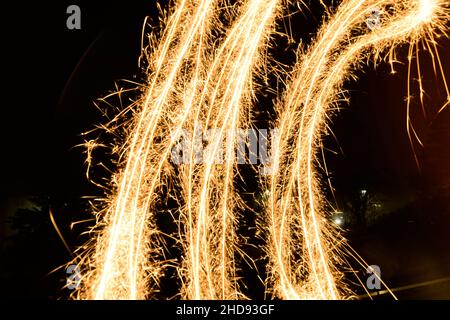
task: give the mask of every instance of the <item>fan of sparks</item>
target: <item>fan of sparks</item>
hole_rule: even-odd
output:
[[[180,284],[179,296],[183,299],[246,299],[241,289],[244,284],[237,271],[237,257],[244,254],[239,245],[242,241],[237,225],[242,216],[245,203],[236,188],[236,179],[241,179],[235,154],[241,129],[255,128],[253,120],[258,108],[258,95],[264,88],[264,74],[276,65],[268,51],[280,20],[286,16],[287,0],[238,0],[232,3],[225,0],[174,0],[162,14],[160,31],[152,33],[140,59],[145,62],[146,81],[139,99],[118,113],[110,123],[120,123],[120,137],[113,150],[118,156],[117,168],[110,178],[107,195],[101,208],[95,211],[97,224],[90,232],[92,238],[76,259],[82,272],[82,284],[75,294],[78,299],[152,299],[159,290],[159,280],[169,268],[175,268]],[[435,39],[444,34],[449,16],[447,0],[343,0],[336,8],[325,8],[326,18],[309,47],[298,46],[296,64],[288,72],[281,68],[275,70],[285,86],[274,103],[275,112],[273,126],[278,132],[271,139],[271,173],[259,176],[260,186],[267,191],[257,228],[266,235],[265,250],[268,271],[263,280],[268,294],[280,299],[349,299],[352,295],[343,272],[347,255],[365,264],[346,244],[342,234],[329,221],[331,206],[323,191],[325,187],[321,172],[327,168],[321,157],[322,139],[329,131],[331,115],[346,98],[343,86],[365,62],[394,64],[396,60],[395,48],[406,44],[410,47],[408,58],[410,76],[415,53],[421,48],[428,51],[448,93],[442,109],[450,102],[450,97]],[[168,194],[175,198],[178,208],[170,214],[179,229],[175,234],[165,235],[157,226],[158,215],[169,213],[160,209]],[[167,261],[164,256],[165,237],[171,237],[182,252],[180,260]],[[182,136],[186,144],[181,165],[172,162],[172,155]],[[92,149],[102,144],[91,140],[86,144],[89,168],[92,161]],[[412,141],[417,138],[408,116],[406,127]],[[410,107],[411,87],[409,78],[406,107]],[[421,98],[423,94],[419,64],[417,60]],[[308,9],[303,2],[298,6],[307,15]],[[206,139],[200,134],[215,129]],[[200,155],[197,149],[198,141],[204,148]]]

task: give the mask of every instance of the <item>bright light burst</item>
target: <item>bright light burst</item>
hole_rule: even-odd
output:
[[[234,152],[238,138],[238,129],[251,127],[257,91],[254,82],[267,62],[267,48],[277,20],[282,14],[286,3],[281,0],[242,0],[231,6],[221,0],[176,0],[164,20],[164,27],[159,36],[151,34],[152,47],[143,52],[148,62],[148,77],[142,97],[130,109],[134,111],[131,123],[127,125],[124,145],[116,150],[120,157],[117,173],[112,176],[112,191],[106,201],[104,209],[97,212],[94,244],[79,258],[84,275],[77,299],[145,299],[154,297],[160,278],[167,267],[176,267],[183,285],[180,294],[185,299],[244,299],[236,272],[235,255],[239,253],[236,223],[244,204],[233,186],[238,173]],[[275,295],[284,299],[339,299],[348,297],[349,293],[339,271],[345,248],[344,240],[327,221],[328,206],[321,190],[319,153],[323,134],[327,131],[331,110],[344,97],[343,84],[361,63],[372,58],[376,62],[385,56],[391,64],[395,61],[394,47],[404,43],[410,44],[409,67],[413,52],[421,42],[436,59],[439,70],[443,73],[435,41],[436,35],[443,31],[448,17],[446,0],[344,0],[335,13],[329,15],[309,48],[298,52],[298,59],[284,93],[276,104],[278,136],[272,148],[274,174],[261,181],[270,191],[265,207],[266,223],[258,225],[261,230],[268,233],[267,251],[269,266],[268,286]],[[183,251],[183,262],[168,264],[163,255],[164,236],[156,226],[156,217],[163,193],[175,190],[174,184],[180,189],[177,200],[179,207],[177,240]],[[175,168],[170,160],[171,152],[185,130],[191,133],[189,141],[197,141],[199,129],[203,132],[216,127],[217,136],[208,138],[209,144],[199,160],[192,142],[188,162]],[[380,11],[380,22],[373,29],[365,23],[375,8]],[[90,167],[93,148],[102,144],[89,140],[87,147]],[[221,165],[215,164],[223,149],[226,156]],[[413,130],[408,118],[408,135]],[[125,116],[123,111],[115,119]],[[408,108],[410,92],[408,85]]]

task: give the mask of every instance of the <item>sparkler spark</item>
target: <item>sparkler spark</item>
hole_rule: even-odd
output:
[[[182,281],[181,297],[188,299],[237,299],[246,297],[240,292],[236,273],[235,256],[239,250],[236,222],[244,205],[233,185],[238,174],[234,152],[238,139],[238,128],[250,127],[256,92],[253,82],[268,59],[265,52],[284,4],[282,0],[241,0],[232,9],[225,9],[221,0],[177,0],[166,19],[161,39],[151,38],[155,49],[144,55],[148,58],[147,82],[128,129],[124,146],[120,151],[119,171],[112,177],[113,190],[107,199],[105,209],[97,212],[97,236],[94,247],[81,257],[82,287],[76,294],[79,299],[142,299],[154,297],[154,290],[167,264],[163,259],[162,235],[156,226],[157,205],[165,187],[170,193],[177,182],[180,189],[177,239],[183,250],[183,260],[175,266]],[[320,163],[316,158],[332,107],[343,94],[342,86],[362,61],[372,55],[378,61],[383,51],[388,48],[389,62],[393,62],[395,45],[407,42],[413,49],[420,40],[436,48],[434,38],[437,31],[443,30],[447,15],[445,0],[345,0],[321,28],[315,41],[305,53],[299,51],[297,63],[283,97],[276,105],[278,134],[272,149],[274,173],[265,183],[270,193],[265,207],[267,223],[259,226],[270,235],[267,248],[270,265],[270,284],[278,297],[285,299],[313,298],[322,299],[346,298],[345,286],[338,271],[343,241],[326,222],[327,205],[321,191],[319,171]],[[187,163],[176,168],[170,162],[170,154],[184,130],[189,132],[190,150]],[[217,128],[215,137],[208,137],[208,145],[200,160],[195,148],[196,142],[203,143],[198,133]],[[366,23],[375,7],[380,12],[376,27],[368,29]],[[87,142],[88,166],[90,170],[93,148],[102,145],[91,140]],[[226,151],[223,165],[214,164],[223,147]]]
[[[184,118],[179,116],[175,95],[185,83],[190,74],[182,74],[191,62],[193,70],[202,66],[195,65],[196,57],[201,56],[204,46],[203,39],[208,33],[208,23],[216,4],[216,0],[206,0],[196,1],[180,0],[175,4],[175,8],[168,19],[160,44],[149,57],[148,86],[140,104],[141,108],[136,114],[124,153],[123,167],[114,179],[118,181],[116,190],[110,197],[106,212],[102,218],[105,227],[96,242],[94,251],[89,258],[88,272],[83,279],[84,289],[79,292],[81,298],[96,299],[140,299],[151,297],[153,288],[158,281],[162,267],[159,234],[155,226],[154,207],[160,188],[170,176],[170,166],[168,160],[171,145],[170,134],[173,130],[181,130]]]
[[[185,207],[182,211],[182,221],[185,231],[182,241],[186,254],[184,266],[185,285],[182,293],[184,298],[205,299],[229,299],[241,297],[236,280],[234,257],[237,241],[235,229],[236,212],[240,205],[240,200],[234,189],[234,180],[237,172],[234,152],[237,141],[238,128],[247,127],[253,96],[252,78],[262,60],[260,56],[271,30],[279,4],[279,0],[254,0],[243,3],[240,15],[230,28],[214,59],[206,69],[206,78],[197,94],[192,99],[197,111],[192,114],[191,127],[191,141],[195,141],[197,132],[193,124],[201,124],[203,131],[212,128],[219,128],[211,139],[201,163],[195,164],[195,152],[192,148],[190,163],[181,169],[181,183],[183,187]],[[221,166],[215,165],[215,161],[221,153],[223,140],[225,142],[225,158]]]
[[[343,2],[337,11],[321,29],[316,41],[304,55],[300,54],[299,61],[294,69],[293,79],[287,88],[282,101],[278,105],[279,120],[277,124],[280,134],[273,150],[274,166],[279,169],[268,182],[270,193],[267,214],[270,221],[266,227],[271,236],[268,253],[271,264],[272,281],[277,295],[285,299],[313,298],[318,299],[337,299],[343,297],[345,287],[336,266],[340,265],[340,240],[326,222],[326,203],[322,194],[319,176],[320,162],[316,156],[320,147],[322,134],[326,131],[331,109],[344,94],[342,90],[343,83],[352,76],[352,71],[365,58],[369,58],[369,48],[376,61],[384,49],[390,48],[390,58],[396,45],[405,42],[414,44],[427,36],[432,40],[435,30],[443,30],[443,23],[446,17],[445,2],[437,0],[397,1],[383,1],[348,0]],[[374,8],[381,8],[382,14],[379,28],[367,29],[362,28]]]

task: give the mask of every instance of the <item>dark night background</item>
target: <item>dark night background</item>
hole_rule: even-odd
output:
[[[50,222],[48,210],[52,209],[57,223],[72,250],[87,240],[81,235],[90,224],[81,224],[71,229],[70,222],[90,218],[88,201],[83,197],[102,193],[86,181],[83,150],[74,146],[84,142],[80,134],[103,120],[92,102],[114,90],[114,82],[123,79],[143,81],[138,65],[142,24],[146,16],[157,17],[155,1],[130,1],[120,4],[104,1],[65,1],[14,3],[3,10],[2,22],[4,66],[1,125],[2,146],[0,192],[0,270],[1,296],[7,299],[51,299],[66,298],[69,291],[61,289],[66,280],[64,270],[51,271],[72,259]],[[450,165],[450,107],[437,116],[436,112],[445,101],[445,91],[441,80],[434,77],[430,60],[426,54],[421,54],[424,83],[427,94],[425,100],[426,116],[422,115],[417,96],[413,104],[412,119],[424,144],[423,148],[417,148],[421,171],[415,164],[405,126],[406,65],[396,64],[396,75],[390,75],[390,67],[381,63],[375,71],[371,66],[358,73],[359,81],[346,84],[350,94],[350,106],[343,106],[332,127],[338,142],[330,136],[325,141],[325,146],[338,153],[327,152],[326,157],[345,231],[350,243],[368,262],[381,266],[382,277],[392,289],[450,277]],[[396,292],[400,299],[450,299],[450,283],[448,279],[433,284]],[[307,44],[321,20],[322,8],[313,4],[308,19],[298,14],[293,17],[293,36]],[[271,50],[278,60],[292,65],[294,44],[278,37],[273,41],[280,44]],[[82,30],[66,30],[66,7],[72,4],[80,5],[82,15]],[[262,285],[248,267],[241,265],[248,278],[248,288],[243,290],[252,298],[262,298]],[[450,81],[450,39],[439,39],[440,50],[444,71]],[[162,283],[168,298],[176,293],[177,282],[169,277]],[[244,247],[255,259],[261,253],[258,240],[252,240]],[[252,239],[254,215],[249,212],[242,227]],[[260,193],[253,179],[243,187],[247,192]],[[264,127],[268,110],[261,109],[262,113],[257,117],[260,127]],[[270,105],[273,93],[260,98],[263,106]],[[406,48],[400,48],[400,61],[406,62]],[[366,277],[362,268],[354,265],[361,278]],[[256,264],[264,271],[264,260]]]

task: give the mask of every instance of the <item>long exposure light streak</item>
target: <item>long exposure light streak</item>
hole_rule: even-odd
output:
[[[197,97],[192,98],[198,110],[193,116],[189,130],[192,134],[189,140],[194,142],[198,139],[196,126],[200,124],[203,132],[213,128],[217,128],[215,136],[208,138],[209,142],[201,162],[195,161],[196,153],[192,142],[189,164],[181,169],[181,181],[184,191],[184,200],[186,205],[183,211],[181,224],[186,231],[183,242],[186,254],[183,297],[198,299],[233,299],[241,297],[236,280],[234,256],[237,250],[238,239],[235,232],[236,208],[240,208],[240,199],[234,191],[234,182],[237,171],[234,152],[237,141],[238,128],[245,128],[249,126],[250,113],[252,101],[254,95],[252,81],[262,61],[260,51],[263,50],[270,34],[279,4],[279,0],[252,0],[244,2],[237,19],[233,23],[207,71],[206,79]],[[215,164],[215,160],[221,155],[224,141],[225,157],[222,165]]]
[[[181,130],[183,123],[183,117],[189,110],[180,114],[174,96],[180,86],[184,86],[190,75],[183,74],[187,67],[202,67],[194,62],[204,49],[203,38],[208,35],[207,23],[211,21],[210,17],[217,2],[213,0],[190,1],[181,0],[174,4],[175,8],[169,18],[160,44],[149,57],[148,86],[140,104],[141,109],[136,112],[135,119],[131,126],[129,137],[123,152],[124,161],[123,168],[113,180],[117,182],[116,191],[110,196],[105,216],[101,217],[104,227],[96,243],[93,254],[88,257],[89,269],[83,279],[83,288],[79,293],[81,298],[96,299],[142,299],[152,296],[151,290],[157,282],[160,275],[161,261],[161,247],[154,219],[154,206],[160,188],[170,176],[169,171],[170,137],[173,130]]]
[[[231,7],[226,0],[176,0],[165,20],[161,36],[151,35],[152,48],[147,48],[144,54],[148,61],[147,78],[142,96],[133,106],[132,121],[126,126],[123,146],[119,150],[118,170],[111,179],[111,191],[105,202],[105,208],[96,212],[97,224],[92,232],[95,237],[93,246],[81,258],[82,286],[75,297],[82,299],[140,299],[153,298],[160,278],[168,266],[163,253],[163,234],[155,225],[162,194],[169,193],[178,197],[178,233],[175,237],[183,251],[181,261],[169,265],[176,268],[182,283],[180,297],[187,299],[245,299],[240,290],[235,257],[240,251],[236,226],[244,205],[234,186],[238,173],[235,155],[239,129],[252,127],[252,114],[257,105],[257,87],[254,83],[268,59],[266,51],[271,44],[269,40],[285,4],[282,0],[241,0]],[[383,51],[388,50],[389,62],[394,63],[394,49],[398,44],[407,43],[414,49],[420,40],[436,55],[437,67],[443,73],[434,38],[437,31],[443,30],[448,14],[445,0],[346,0],[320,29],[316,38],[305,53],[299,50],[298,59],[283,95],[276,104],[278,134],[272,147],[273,174],[263,181],[270,193],[265,205],[265,223],[259,226],[268,236],[267,251],[269,266],[268,286],[276,297],[287,299],[340,299],[349,296],[338,268],[342,263],[343,240],[326,221],[327,206],[320,181],[320,163],[317,156],[333,107],[344,94],[342,85],[365,59],[379,60]],[[184,132],[188,132],[189,149],[187,163],[175,166],[170,161],[174,146],[178,144]],[[379,25],[369,28],[366,22],[374,8],[381,11]],[[93,148],[102,144],[88,140],[88,179]],[[201,136],[210,129],[215,129],[215,136]],[[226,154],[220,165],[216,162],[223,150]],[[205,143],[207,147],[199,154],[197,148]],[[412,129],[407,118],[409,138]],[[408,108],[411,90],[408,85]],[[409,67],[413,52],[410,48]]]
[[[267,207],[269,223],[266,227],[271,234],[268,253],[271,265],[272,282],[276,295],[285,299],[340,299],[345,293],[345,286],[336,267],[341,264],[339,244],[343,241],[337,238],[325,218],[327,208],[319,178],[320,163],[317,158],[318,149],[332,108],[343,94],[342,89],[343,82],[353,76],[351,70],[371,54],[377,59],[383,50],[388,48],[392,51],[396,44],[405,42],[414,43],[427,36],[432,37],[435,31],[444,29],[443,21],[447,18],[445,2],[440,0],[386,1],[349,0],[342,3],[337,11],[321,29],[316,40],[305,54],[301,53],[290,84],[277,108],[279,119],[276,126],[279,130],[279,137],[273,147],[274,166],[278,169],[268,182],[270,193]],[[382,12],[380,26],[371,30],[363,27],[373,8],[381,8]]]

